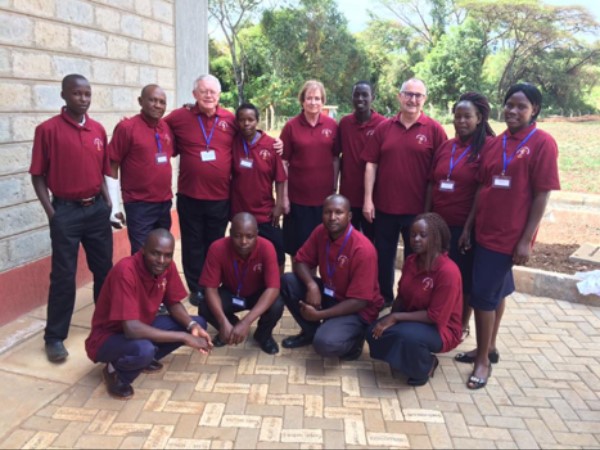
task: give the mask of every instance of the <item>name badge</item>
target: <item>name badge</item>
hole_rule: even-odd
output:
[[[232,303],[236,306],[241,307],[239,308],[245,309],[246,307],[246,303],[244,298],[238,297],[232,297]]]
[[[511,185],[511,176],[498,175],[493,177],[492,187],[502,189],[510,189]]]
[[[455,182],[454,180],[450,180],[446,179],[448,180],[441,180],[439,185],[439,189],[440,191],[453,192],[455,189]]]
[[[253,166],[253,161],[252,159],[242,158],[240,161],[240,167],[243,168],[251,169]]]
[[[335,292],[332,288],[326,287],[324,287],[324,295],[326,295],[333,298],[335,297]]]
[[[168,162],[168,158],[167,155],[158,153],[156,156],[156,163],[159,164],[165,164]]]
[[[216,161],[216,155],[215,150],[211,149],[207,149],[209,150],[201,151],[201,160],[204,162]]]

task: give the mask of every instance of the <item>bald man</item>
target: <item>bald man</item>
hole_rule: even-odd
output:
[[[259,320],[253,337],[263,351],[268,354],[277,354],[280,348],[272,336],[272,332],[283,313],[284,304],[280,296],[280,282],[278,262],[275,248],[271,242],[259,236],[256,219],[250,213],[240,212],[233,217],[229,236],[217,240],[210,246],[199,283],[205,290],[205,300],[200,303],[199,311],[219,332],[214,341],[215,346],[230,345],[238,345],[246,340],[253,322]],[[250,311],[240,320],[235,314],[244,310]]]
[[[138,115],[122,121],[116,125],[109,147],[112,176],[106,179],[112,202],[111,223],[119,229],[126,222],[120,209],[120,189],[122,194],[127,223],[127,228],[132,255],[141,248],[151,230],[158,228],[170,229],[171,225],[172,187],[172,173],[171,158],[173,154],[173,136],[168,125],[162,118],[165,113],[167,100],[164,90],[156,84],[149,84],[143,88],[138,99],[141,110]],[[120,187],[118,177],[120,168],[121,174]]]
[[[184,344],[205,354],[212,348],[212,342],[205,330],[207,321],[197,316],[190,316],[180,301],[188,296],[173,260],[175,242],[173,236],[165,229],[156,229],[150,232],[141,251],[118,262],[109,273],[100,295],[93,315],[91,332],[85,343],[86,351],[91,361],[107,363],[102,374],[109,394],[117,399],[127,399],[135,395],[131,383],[143,372],[149,373],[160,371],[163,365],[158,361]],[[168,315],[156,316],[160,303],[166,304]]]

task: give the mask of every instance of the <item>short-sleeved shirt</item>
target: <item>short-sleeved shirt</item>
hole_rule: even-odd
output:
[[[320,276],[325,285],[333,289],[335,293],[335,299],[339,302],[349,299],[365,300],[368,304],[357,313],[368,323],[372,322],[378,317],[379,311],[383,303],[383,298],[380,293],[378,279],[377,253],[372,243],[361,233],[353,228],[345,244],[346,236],[351,226],[349,225],[341,236],[332,242],[324,225],[320,223],[297,253],[294,259],[296,263],[303,263],[312,268],[318,267]],[[329,258],[330,272],[334,270],[332,279],[329,278],[327,264]],[[328,241],[329,245],[329,254],[327,254]]]
[[[482,148],[476,157],[472,156],[471,150],[466,150],[473,144],[471,139],[464,142],[458,138],[453,138],[442,144],[435,152],[430,179],[432,186],[432,211],[440,214],[449,226],[464,226],[473,204],[474,198],[479,185],[477,177],[482,155],[488,145],[491,141],[491,137],[486,140],[487,144]],[[454,184],[453,191],[440,189],[440,182],[450,179]],[[453,163],[453,171],[449,174],[451,159]]]
[[[87,198],[97,195],[101,192],[104,176],[111,174],[110,163],[107,147],[107,140],[106,133],[102,125],[92,119],[86,113],[84,125],[80,125],[71,118],[63,107],[61,113],[42,123],[35,128],[31,165],[28,173],[38,176],[45,176],[47,185],[54,196],[70,200],[75,200]]]
[[[155,276],[146,268],[141,250],[133,255],[122,259],[111,269],[102,287],[93,315],[91,332],[85,343],[86,351],[91,361],[96,361],[97,352],[110,336],[123,333],[123,321],[137,320],[147,325],[152,325],[161,302],[170,307],[188,296],[174,262],[173,261],[162,275]]]
[[[438,256],[434,262],[431,270],[419,270],[417,263],[417,255],[413,254],[408,257],[402,269],[402,274],[398,286],[398,296],[401,301],[402,311],[409,312],[426,310],[429,318],[435,323],[443,343],[442,352],[450,351],[460,343],[462,331],[462,315],[463,299],[461,274],[455,263],[445,254]]]
[[[350,114],[342,118],[339,123],[338,130],[338,135],[336,143],[337,154],[342,155],[341,166],[340,193],[349,199],[352,208],[362,208],[364,199],[364,184],[365,162],[361,159],[360,155],[364,148],[368,138],[372,136],[377,125],[386,120],[385,117],[372,110],[370,119],[366,122],[360,123],[357,119],[355,114]]]
[[[321,206],[326,197],[332,194],[334,189],[334,182],[333,161],[336,156],[335,149],[335,143],[337,136],[337,124],[335,120],[321,113],[317,124],[313,127],[307,120],[302,112],[285,124],[280,137],[284,145],[283,160],[288,161],[288,195],[290,202],[305,206]]]
[[[211,243],[199,282],[202,287],[209,288],[218,288],[222,286],[232,293],[245,298],[263,291],[268,288],[280,288],[280,278],[276,252],[271,242],[261,237],[257,237],[257,243],[255,248],[246,260],[240,257],[235,251],[230,237],[225,237]],[[237,272],[234,266],[237,265]]]
[[[244,148],[244,138],[240,135],[236,136],[233,145],[233,167],[231,201],[231,217],[240,212],[248,212],[254,215],[259,224],[271,222],[272,213],[275,203],[273,195],[273,182],[284,182],[286,178],[285,170],[280,156],[273,149],[274,139],[262,131],[260,137],[253,145],[247,144]],[[248,160],[252,160],[249,168]],[[247,147],[248,155],[244,152]]]
[[[131,118],[123,120],[116,125],[109,146],[110,159],[120,165],[122,194],[124,203],[137,202],[163,202],[172,198],[171,182],[172,178],[172,168],[170,160],[173,155],[173,138],[169,127],[164,120],[160,120],[156,123],[151,123],[142,113]]]
[[[422,213],[424,209],[426,192],[435,150],[447,139],[446,133],[440,124],[422,113],[416,122],[407,130],[400,121],[400,114],[379,124],[361,155],[362,160],[378,165],[373,200],[376,209],[388,214],[403,215],[412,215]]]
[[[558,169],[558,150],[556,142],[547,132],[538,129],[525,144],[518,149],[519,145],[532,130],[537,128],[535,123],[513,135],[508,130],[494,139],[488,149],[483,155],[477,180],[482,184],[479,196],[475,220],[477,243],[488,249],[510,255],[519,241],[525,228],[535,193],[560,189]],[[511,177],[509,190],[492,187],[494,177],[502,174],[503,166],[503,142],[505,136],[507,159],[516,152],[514,159],[507,165],[506,176]]]
[[[237,130],[234,114],[220,107],[217,108],[215,115],[208,117],[200,111],[197,104],[189,110],[185,107],[174,110],[165,119],[172,131],[175,142],[175,154],[180,156],[180,163],[178,183],[178,193],[200,200],[229,200],[232,159],[232,143]],[[202,153],[208,150],[214,150],[214,161],[209,153],[204,154],[206,161],[202,161]],[[200,120],[204,127],[206,138],[203,133]],[[208,146],[207,140],[211,142]]]

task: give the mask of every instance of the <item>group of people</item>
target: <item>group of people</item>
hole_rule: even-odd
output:
[[[119,399],[133,396],[132,382],[140,373],[161,370],[160,359],[183,344],[207,353],[214,347],[244,343],[255,321],[254,341],[269,355],[280,351],[272,332],[287,306],[301,332],[280,342],[285,349],[312,345],[318,354],[349,360],[359,358],[367,339],[371,354],[407,376],[408,385],[424,385],[439,366],[435,354],[453,349],[468,335],[472,308],[475,316],[477,349],[456,355],[456,361],[475,364],[466,386],[475,390],[485,386],[499,357],[496,339],[507,295],[514,291],[512,265],[526,263],[551,190],[559,189],[556,142],[535,124],[543,99],[537,87],[519,83],[508,90],[503,105],[507,130],[496,138],[488,122],[490,106],[483,94],[465,92],[453,107],[456,137],[448,140],[442,126],[422,111],[428,94],[422,80],[408,79],[399,91],[400,112],[389,120],[372,110],[373,88],[366,80],[355,83],[352,93],[354,112],[337,122],[322,112],[326,99],[325,87],[315,79],[306,82],[298,95],[302,112],[288,121],[277,140],[258,128],[259,111],[253,104],[241,104],[234,114],[219,106],[220,82],[211,75],[200,76],[194,83],[195,104],[177,108],[164,118],[167,96],[157,84],[144,87],[139,98],[141,113],[118,123],[109,144],[103,127],[88,116],[92,87],[82,75],[67,75],[62,82],[63,111],[36,128],[30,172],[35,191],[49,219],[52,245],[52,265],[45,344],[48,360],[62,363],[68,355],[65,345],[74,305],[77,252],[81,242],[94,278],[95,310],[86,349],[91,361],[106,363],[103,373],[109,393]],[[181,238],[183,271],[192,305],[198,306],[199,316],[190,316],[180,302],[188,296],[172,259],[175,242],[171,233],[171,158],[179,156],[177,208]],[[112,227],[126,226],[132,253],[112,267]],[[404,245],[404,266],[395,296],[393,291],[396,255],[400,234]],[[283,273],[286,252],[292,257],[292,273]],[[207,321],[218,331],[212,339],[206,332]],[[381,310],[390,305],[392,312],[378,319]],[[125,212],[120,211],[121,195]]]

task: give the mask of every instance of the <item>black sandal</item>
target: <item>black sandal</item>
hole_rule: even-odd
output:
[[[456,362],[467,363],[475,363],[475,356],[472,356],[467,353],[458,353],[454,358]],[[500,358],[498,350],[493,350],[488,353],[488,357],[491,363],[494,364],[498,363]]]
[[[493,366],[489,365],[487,378],[483,378],[477,377],[472,373],[467,382],[466,385],[468,389],[475,390],[480,389],[486,386],[488,381],[491,376],[492,372],[492,367]]]

